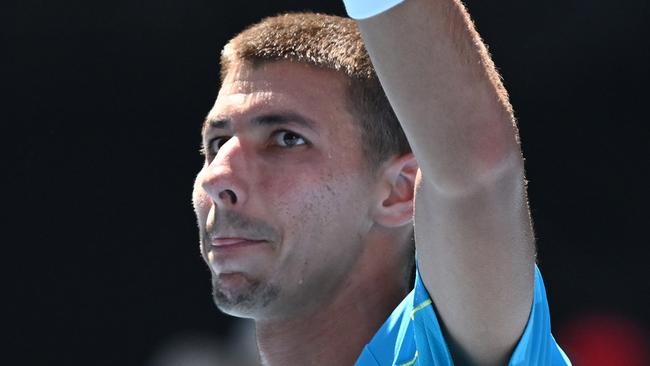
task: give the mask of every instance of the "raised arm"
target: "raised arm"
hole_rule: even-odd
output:
[[[527,204],[523,164],[515,123],[507,95],[493,64],[463,5],[457,0],[408,0],[379,15],[359,21],[364,41],[385,91],[405,131],[420,166],[420,171],[415,203],[415,232],[418,264],[423,281],[433,300],[455,359],[461,363],[482,364],[505,364],[524,329],[531,309],[535,258],[534,241]]]

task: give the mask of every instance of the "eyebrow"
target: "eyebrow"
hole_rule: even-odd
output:
[[[251,120],[250,123],[255,126],[273,126],[293,124],[308,128],[317,133],[314,121],[300,114],[293,112],[281,112],[275,113],[264,114],[256,117]],[[208,118],[204,121],[203,132],[210,128],[217,129],[229,129],[232,123],[230,119],[226,118]]]

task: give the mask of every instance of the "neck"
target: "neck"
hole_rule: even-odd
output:
[[[258,347],[263,365],[267,366],[284,365],[353,365],[363,349],[396,306],[406,294],[407,287],[402,277],[403,269],[391,267],[391,263],[387,262],[385,258],[373,258],[375,265],[367,266],[359,265],[357,270],[341,286],[330,302],[320,307],[315,311],[294,318],[277,321],[267,320],[256,322]],[[390,267],[383,266],[376,264],[385,264]]]

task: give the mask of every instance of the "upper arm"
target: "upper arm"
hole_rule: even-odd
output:
[[[440,193],[422,183],[418,188],[415,204],[415,233],[417,253],[422,279],[434,302],[455,357],[462,357],[476,361],[491,361],[485,364],[504,364],[515,346],[525,326],[532,302],[534,248],[532,232],[522,184],[518,182],[517,175],[513,170],[512,176],[503,175],[502,179],[486,185],[466,196],[448,196]]]

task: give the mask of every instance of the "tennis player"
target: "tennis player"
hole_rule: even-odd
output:
[[[199,222],[202,255],[211,271],[215,304],[226,314],[254,319],[261,362],[266,365],[561,365],[571,364],[552,337],[544,285],[535,261],[535,243],[527,201],[524,166],[512,107],[497,71],[464,6],[457,0],[349,0],[345,5],[352,19],[308,13],[288,14],[267,18],[243,31],[227,43],[221,54],[221,89],[202,129],[205,163],[196,180],[192,199]]]

